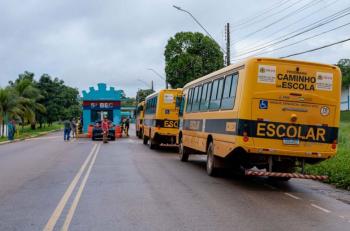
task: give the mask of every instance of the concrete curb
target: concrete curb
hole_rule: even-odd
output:
[[[44,132],[39,133],[35,135],[34,135],[24,138],[16,139],[12,141],[6,141],[0,142],[0,145],[11,144],[9,143],[14,143],[22,141],[29,139],[40,137],[54,132],[61,131],[63,130],[61,129],[57,129],[55,130]]]

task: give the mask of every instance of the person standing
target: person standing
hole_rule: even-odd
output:
[[[104,116],[104,118],[101,125],[102,126],[103,136],[103,143],[108,143],[108,139],[109,125],[109,121],[107,117],[108,116]]]
[[[14,137],[16,130],[15,124],[13,120],[10,120],[8,124],[8,139],[9,141],[13,141],[14,139]]]
[[[63,123],[64,127],[64,141],[69,141],[70,139],[71,126],[71,122],[70,121],[66,119]]]
[[[125,129],[125,133],[127,137],[129,136],[128,131],[129,133],[129,129],[130,123],[129,118],[126,118],[124,123]]]
[[[71,121],[70,127],[71,125],[72,137],[72,138],[76,138],[77,131],[75,130],[77,130],[77,126],[76,121],[77,120],[73,119]]]

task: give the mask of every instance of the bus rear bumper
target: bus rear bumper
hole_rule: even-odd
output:
[[[258,148],[244,147],[247,153],[251,154],[264,155],[270,155],[275,156],[273,155],[280,156],[292,157],[305,158],[310,158],[327,159],[332,157],[336,155],[336,151],[330,151],[326,152],[322,151],[319,152],[315,151],[293,151],[281,149],[267,148]]]
[[[328,179],[328,176],[316,175],[312,175],[296,173],[292,173],[274,172],[263,171],[253,170],[245,170],[245,175],[248,176],[264,176],[271,177],[286,178],[290,178],[307,179],[318,180],[323,181]]]

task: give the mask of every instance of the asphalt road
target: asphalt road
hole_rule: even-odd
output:
[[[228,173],[214,179],[206,175],[204,156],[193,156],[188,163],[179,162],[175,149],[164,148],[154,151],[143,145],[142,141],[133,136],[105,144],[84,139],[64,142],[59,132],[44,137],[0,146],[0,230],[121,230],[192,230],[238,230],[264,230],[268,231],[281,230],[326,230],[350,230],[350,193],[317,182],[305,180],[292,180],[286,183],[272,183],[264,178],[247,178],[234,176]]]

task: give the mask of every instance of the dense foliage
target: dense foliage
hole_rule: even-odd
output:
[[[53,122],[68,118],[77,117],[81,116],[81,106],[79,100],[79,93],[77,89],[65,85],[63,80],[56,78],[52,79],[49,75],[43,74],[37,82],[34,78],[34,73],[25,71],[22,75],[21,73],[15,81],[10,81],[8,86],[4,88],[0,88],[0,119],[4,125],[9,119],[14,119],[22,125],[31,124],[33,130],[38,122],[40,126],[44,123],[52,124]]]
[[[137,91],[136,98],[136,102],[138,103],[144,101],[147,96],[155,92],[153,91],[155,90],[149,89],[140,89]]]
[[[165,49],[165,66],[166,77],[168,81],[173,88],[182,88],[187,83],[193,80],[210,73],[223,67],[223,55],[218,44],[210,38],[200,33],[184,32],[179,32],[169,39]]]
[[[338,61],[337,66],[341,69],[342,75],[342,83],[343,87],[348,87],[350,84],[350,59],[342,59]]]

